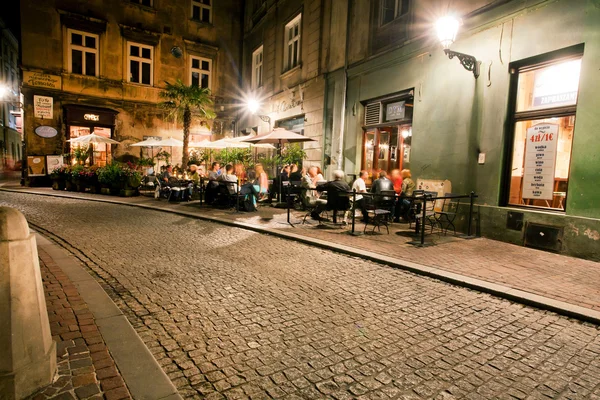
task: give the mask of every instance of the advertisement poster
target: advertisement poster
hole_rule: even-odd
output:
[[[46,155],[47,163],[47,169],[48,173],[52,172],[54,169],[60,167],[64,165],[64,160],[62,155],[48,155],[47,157]]]
[[[28,176],[45,176],[47,173],[45,156],[28,156],[27,159],[28,172]]]
[[[529,199],[552,200],[553,198],[556,159],[559,127],[555,124],[544,123],[533,126],[527,130],[527,135],[524,165],[523,188],[522,199]]]
[[[45,96],[34,95],[34,118],[50,119],[54,118],[53,117],[53,98]]]

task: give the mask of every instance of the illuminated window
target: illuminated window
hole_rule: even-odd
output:
[[[284,58],[284,70],[289,70],[300,64],[300,50],[301,28],[301,13],[285,26]]]
[[[192,0],[192,19],[201,22],[208,23],[212,23],[212,7],[211,0]]]
[[[136,43],[128,42],[127,62],[128,64],[128,81],[134,83],[148,85],[152,85],[153,79],[153,47],[146,45]]]
[[[211,79],[212,61],[208,59],[204,58],[196,57],[191,57],[191,84],[195,86],[199,86],[205,88],[211,89]]]
[[[512,160],[510,164],[510,187],[508,204],[551,209],[565,211],[575,120],[581,62],[581,55],[575,57],[541,65],[522,67],[517,70],[517,85],[512,148]]]
[[[252,88],[255,89],[262,86],[263,82],[263,47],[262,45],[253,52],[252,59]]]
[[[70,73],[91,76],[98,76],[98,64],[99,60],[98,53],[98,35],[88,33],[69,29],[67,32],[68,36],[68,69]]]

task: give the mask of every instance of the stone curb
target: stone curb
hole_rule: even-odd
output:
[[[182,399],[177,390],[124,315],[113,302],[100,285],[82,266],[73,256],[69,254],[62,248],[38,233],[36,233],[37,245],[47,253],[68,277],[78,290],[82,299],[86,302],[95,320],[97,326],[110,352],[133,399]]]
[[[9,189],[0,187],[0,190],[11,192],[32,194],[51,197],[61,197],[73,199],[108,203],[142,208],[185,216],[249,230],[303,243],[382,264],[439,280],[452,284],[486,293],[519,303],[554,312],[561,315],[600,325],[600,312],[558,300],[476,278],[466,276],[435,268],[364,250],[356,250],[355,248],[297,234],[279,231],[250,224],[232,221],[216,217],[195,214],[190,212],[175,210],[143,204],[138,204],[109,199],[95,199],[66,194],[43,193],[30,190]]]

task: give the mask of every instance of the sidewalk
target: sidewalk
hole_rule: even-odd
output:
[[[560,255],[483,238],[468,240],[452,236],[429,235],[427,240],[433,242],[436,246],[416,247],[407,243],[415,238],[410,235],[407,224],[391,224],[389,234],[350,236],[348,230],[319,225],[308,218],[306,224],[301,224],[304,213],[293,211],[291,220],[294,226],[286,223],[286,210],[264,206],[254,213],[240,213],[203,206],[196,202],[176,204],[143,196],[126,198],[71,192],[58,192],[48,188],[23,188],[15,184],[4,184],[1,189],[28,193],[130,205],[224,223],[264,233],[272,234],[383,263],[497,295],[506,298],[547,309],[600,324],[600,263]],[[361,233],[364,225],[357,224],[356,231]]]
[[[52,337],[57,344],[57,375],[53,384],[30,396],[29,400],[69,400],[74,399],[115,400],[137,398],[148,398],[168,400],[181,399],[175,388],[122,314],[101,287],[74,257],[58,246],[38,234],[36,238],[42,278]]]

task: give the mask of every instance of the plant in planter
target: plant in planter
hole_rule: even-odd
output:
[[[106,194],[118,194],[121,187],[121,166],[117,163],[112,163],[98,169],[98,180],[101,186],[101,193]]]
[[[120,179],[121,177],[122,188],[120,192],[121,196],[129,197],[137,194],[137,190],[141,183],[142,176],[141,172],[137,170],[133,164],[128,163],[127,165],[123,166],[122,165]]]
[[[72,189],[80,192],[84,192],[87,186],[86,177],[87,179],[87,173],[83,165],[74,165],[71,170],[71,180],[74,186]]]
[[[170,162],[171,154],[168,152],[164,150],[163,150],[159,152],[158,152],[156,156],[157,160],[164,160],[167,165],[171,163]]]
[[[84,165],[89,156],[89,150],[88,146],[78,146],[73,149],[73,154],[79,165]]]
[[[70,169],[66,166],[62,166],[54,169],[51,171],[50,176],[53,182],[52,187],[55,190],[65,190],[67,180],[70,174]]]

